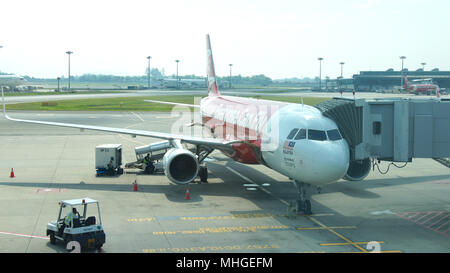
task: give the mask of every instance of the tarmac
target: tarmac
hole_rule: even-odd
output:
[[[123,163],[135,161],[134,147],[157,141],[156,139],[74,129],[12,122],[0,117],[0,204],[0,253],[68,253],[64,243],[52,245],[45,233],[47,223],[57,218],[60,200],[89,197],[100,201],[102,221],[106,236],[106,242],[101,251],[105,253],[318,253],[363,253],[370,252],[393,253],[450,253],[450,169],[431,159],[414,159],[403,168],[390,167],[390,172],[384,175],[374,169],[364,181],[352,182],[342,180],[324,187],[321,192],[312,195],[312,215],[297,215],[289,209],[290,202],[296,199],[295,186],[288,178],[263,166],[245,165],[235,162],[216,151],[208,159],[208,183],[200,183],[199,179],[189,185],[190,200],[185,200],[186,186],[173,184],[163,174],[147,175],[136,169],[126,169],[123,175],[111,177],[95,177],[95,146],[108,143],[121,143],[123,148]],[[10,117],[140,129],[168,132],[177,119],[169,113],[93,112],[10,112]],[[139,191],[133,191],[133,183],[136,179]],[[245,184],[258,184],[250,190]],[[382,170],[387,169],[387,163],[381,163]],[[15,178],[9,178],[12,167]]]

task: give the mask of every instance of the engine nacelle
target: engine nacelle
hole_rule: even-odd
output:
[[[364,179],[369,174],[371,167],[371,162],[370,158],[367,158],[363,160],[359,160],[351,161],[347,172],[344,176],[343,179],[351,181],[359,181]]]
[[[173,148],[166,152],[163,158],[164,171],[167,177],[173,182],[177,184],[186,184],[191,182],[197,177],[199,166],[197,158],[193,153],[188,150],[184,149],[177,148]]]

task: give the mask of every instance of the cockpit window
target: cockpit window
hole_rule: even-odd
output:
[[[287,139],[292,139],[298,131],[300,129],[296,128],[292,130],[287,137]]]
[[[306,129],[300,129],[295,137],[295,140],[306,139]]]
[[[327,133],[329,140],[334,141],[343,139],[342,138],[342,137],[339,131],[340,130],[335,129],[333,130],[328,130]]]
[[[326,141],[327,139],[327,137],[325,131],[318,130],[314,130],[310,129],[308,131],[308,139],[313,140],[322,141]]]

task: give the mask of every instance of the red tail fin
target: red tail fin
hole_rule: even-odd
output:
[[[208,33],[206,37],[207,39],[207,74],[208,94],[210,96],[220,96],[217,83],[216,80],[215,70],[214,65],[212,53],[210,39],[209,35]]]

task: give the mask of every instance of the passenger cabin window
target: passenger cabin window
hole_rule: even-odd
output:
[[[341,140],[342,138],[341,134],[340,134],[339,130],[335,129],[333,130],[329,130],[327,131],[328,139],[332,141],[334,141]]]
[[[287,139],[292,139],[298,131],[300,129],[296,128],[292,130],[287,137]]]
[[[306,138],[306,129],[300,129],[296,136],[295,135],[295,140],[307,139]]]
[[[327,137],[325,131],[318,130],[314,130],[310,129],[308,131],[308,139],[313,140],[322,141],[326,141],[327,139]]]

